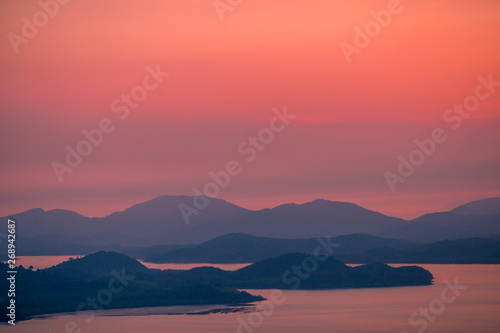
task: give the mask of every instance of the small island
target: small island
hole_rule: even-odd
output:
[[[188,270],[167,270],[149,269],[136,260],[119,253],[102,251],[80,258],[70,260],[49,268],[35,271],[19,267],[17,275],[17,284],[22,287],[16,296],[16,321],[24,320],[37,315],[42,315],[69,312],[95,311],[105,309],[114,309],[184,305],[197,305],[220,304],[231,306],[239,306],[265,300],[260,296],[236,289],[314,289],[359,288],[431,285],[434,278],[429,271],[417,266],[411,266],[394,268],[384,264],[371,264],[352,267],[341,263],[332,256],[312,264],[311,255],[300,253],[291,253],[261,261],[235,271],[226,271],[212,267],[201,267]],[[6,304],[5,295],[0,295],[0,304]],[[1,264],[3,271],[7,271],[6,264]],[[9,282],[4,278],[0,284],[4,285]]]

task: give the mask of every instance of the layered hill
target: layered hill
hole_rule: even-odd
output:
[[[400,250],[409,250],[417,248],[417,244],[409,241],[384,238],[360,234],[354,234],[328,238],[322,237],[303,239],[287,239],[260,237],[244,234],[228,234],[200,244],[162,252],[158,252],[143,258],[146,262],[167,263],[243,263],[255,262],[288,253],[295,252],[313,254],[315,250],[330,248],[337,255],[343,253],[361,253],[383,247],[389,247]]]
[[[475,237],[494,238],[500,236],[500,198],[484,199],[460,206],[448,212],[427,214],[411,221],[407,221],[372,211],[351,203],[317,200],[302,204],[286,204],[270,209],[252,211],[242,208],[220,199],[209,199],[208,207],[191,216],[188,224],[178,208],[182,204],[192,207],[193,197],[183,196],[162,196],[102,218],[89,218],[71,211],[34,209],[8,217],[17,221],[19,254],[29,255],[44,254],[82,254],[103,249],[125,252],[134,248],[168,244],[172,248],[180,248],[192,244],[198,244],[229,233],[242,233],[262,237],[287,239],[338,236],[357,233],[382,237],[427,242]],[[8,218],[4,217],[0,221],[5,224]]]
[[[500,240],[477,238],[468,238],[456,240],[448,240],[429,243],[417,243],[405,240],[392,239],[360,234],[345,235],[331,238],[289,239],[282,239],[259,237],[242,234],[228,234],[197,245],[169,251],[155,253],[144,257],[145,261],[161,263],[241,263],[254,262],[296,251],[312,255],[316,251],[327,250],[332,252],[334,256],[344,262],[353,263],[374,263],[378,262],[389,263],[484,264],[500,264]]]

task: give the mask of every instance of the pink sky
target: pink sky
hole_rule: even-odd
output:
[[[471,200],[500,195],[500,86],[455,131],[442,118],[446,110],[475,92],[479,76],[492,75],[494,81],[500,81],[500,1],[401,1],[401,10],[348,64],[339,46],[342,42],[354,44],[355,28],[374,20],[370,12],[386,9],[389,1],[275,0],[244,1],[220,20],[210,0],[70,1],[59,9],[27,44],[19,44],[17,54],[7,36],[11,32],[22,36],[23,17],[31,18],[41,9],[37,1],[4,1],[0,3],[0,49],[1,171],[0,215],[14,214],[34,207],[71,209],[88,216],[102,216],[163,194],[193,194],[192,189],[210,182],[209,172],[222,170],[229,160],[239,160],[243,170],[218,197],[251,209],[270,207],[287,202],[305,202],[320,198],[353,202],[371,209],[403,216],[407,213],[446,209]],[[74,147],[83,139],[82,130],[96,128],[103,117],[111,119],[116,127],[72,173],[59,182],[51,166],[52,161],[64,162],[66,145]],[[403,183],[398,184],[392,193],[384,177],[385,171],[397,172],[399,154],[407,157],[416,147],[413,140],[429,138],[434,128],[443,128],[449,138]],[[238,144],[268,125],[273,108],[285,108],[297,117],[250,163],[237,150]],[[147,68],[158,65],[169,74],[124,121],[111,111],[110,103],[142,82]]]

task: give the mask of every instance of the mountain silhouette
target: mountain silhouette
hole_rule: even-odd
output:
[[[411,250],[418,246],[412,242],[403,240],[389,239],[360,234],[343,235],[329,239],[321,238],[321,244],[318,238],[296,239],[285,239],[260,237],[244,234],[228,234],[200,244],[172,250],[160,251],[144,257],[146,262],[172,263],[244,263],[255,262],[287,253],[298,252],[312,254],[322,244],[335,244],[334,253],[359,253],[379,248],[385,246],[402,250]]]
[[[111,246],[132,248],[171,244],[176,244],[180,247],[191,244],[198,244],[226,234],[235,233],[247,234],[261,237],[293,239],[361,234],[420,242],[431,242],[448,239],[458,239],[471,237],[496,238],[500,233],[500,198],[484,199],[460,206],[448,212],[427,214],[410,221],[388,216],[351,203],[317,200],[302,204],[285,204],[269,209],[254,211],[248,210],[220,199],[208,199],[208,206],[190,217],[190,222],[186,223],[179,209],[181,204],[193,207],[193,197],[185,196],[162,196],[101,218],[89,218],[68,210],[50,210],[34,209],[8,217],[17,221],[18,242],[20,254],[35,254],[48,248],[57,248],[59,252],[69,249],[75,250],[80,246],[88,251],[104,246]],[[7,223],[6,217],[1,221]]]
[[[453,209],[449,212],[456,214],[465,215],[500,215],[500,198],[488,198],[484,199],[475,201],[464,204]]]

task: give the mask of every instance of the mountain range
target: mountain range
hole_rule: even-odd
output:
[[[384,238],[360,234],[345,235],[332,238],[308,238],[286,239],[260,237],[244,234],[227,234],[197,245],[168,250],[149,251],[142,259],[147,262],[169,263],[246,263],[255,262],[288,253],[297,252],[311,254],[318,248],[329,248],[337,255],[345,253],[362,253],[384,247],[388,247],[401,251],[412,251],[420,246],[410,241]]]
[[[211,198],[207,207],[191,217],[190,223],[186,223],[179,209],[179,204],[192,205],[194,197],[182,196],[162,196],[101,218],[89,218],[72,211],[58,209],[46,211],[39,208],[2,218],[1,221],[6,223],[8,217],[16,221],[18,254],[35,255],[56,249],[60,252],[86,248],[90,251],[98,247],[133,248],[158,246],[170,250],[204,242],[229,233],[242,233],[261,237],[291,239],[297,238],[332,237],[356,233],[381,237],[419,242],[430,242],[475,237],[499,239],[500,231],[500,198],[492,198],[480,200],[462,205],[448,212],[430,213],[409,221],[369,210],[352,203],[330,201],[321,199],[302,204],[285,204],[269,209],[253,211],[238,206],[221,199]]]
[[[141,259],[147,262],[166,263],[246,263],[255,262],[289,253],[296,252],[306,253],[312,255],[321,248],[328,248],[341,262],[354,263],[418,263],[455,264],[500,264],[500,240],[480,238],[468,238],[456,240],[447,240],[430,243],[416,243],[411,241],[385,238],[374,236],[359,234],[344,235],[331,238],[283,239],[259,237],[243,234],[228,234],[197,245],[167,250],[158,248],[140,253],[136,251],[131,253],[124,251],[129,255],[139,254]]]

